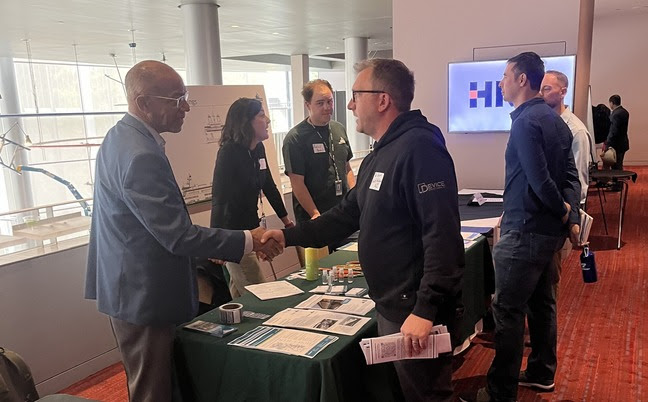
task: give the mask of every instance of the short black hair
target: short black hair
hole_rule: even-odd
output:
[[[509,59],[506,63],[514,63],[513,69],[516,79],[521,73],[525,74],[532,90],[539,91],[545,72],[544,63],[537,53],[533,52],[523,52]]]
[[[611,103],[616,106],[620,106],[621,104],[621,97],[617,94],[610,96],[609,101]]]

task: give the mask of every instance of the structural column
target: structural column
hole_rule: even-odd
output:
[[[292,89],[291,93],[292,97],[292,124],[293,126],[304,120],[308,113],[307,112],[301,92],[304,84],[309,81],[309,55],[301,54],[296,55],[291,55],[291,75]]]
[[[222,70],[218,13],[219,5],[213,0],[182,0],[180,6],[183,14],[187,79],[187,85],[222,85]]]
[[[575,97],[573,111],[583,122],[587,122],[588,110],[591,106],[588,97],[589,93],[590,75],[593,30],[594,14],[594,6],[595,0],[580,0],[579,15],[579,22],[577,50],[574,92]]]
[[[9,210],[14,210],[33,207],[33,199],[29,177],[23,173],[22,175],[7,168],[0,166],[1,174],[3,175],[7,198],[7,206]],[[15,72],[14,62],[12,57],[0,57],[0,98],[0,114],[18,114],[21,112]],[[13,127],[15,123],[22,125],[21,119],[17,118],[2,118],[0,121],[0,134],[4,133],[11,129],[6,138],[20,144],[25,145],[26,139],[18,127]],[[27,151],[23,150],[19,150],[16,154],[14,161],[15,166],[28,164]],[[6,145],[2,153],[3,160],[6,164],[10,163],[15,147],[11,145]]]
[[[357,75],[353,67],[355,63],[366,59],[368,54],[368,38],[358,37],[350,37],[344,39],[345,51],[345,58],[346,98],[347,104],[351,100],[352,94],[352,87]],[[346,123],[347,121],[347,132],[351,146],[355,156],[365,156],[369,151],[370,138],[365,134],[356,133],[356,127],[355,118],[352,112],[347,109]]]

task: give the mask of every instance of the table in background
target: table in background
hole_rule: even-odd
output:
[[[619,219],[618,234],[617,249],[621,249],[621,242],[622,230],[625,208],[627,201],[629,187],[628,184],[628,180],[632,179],[633,182],[636,182],[637,176],[637,172],[622,170],[597,170],[590,172],[590,180],[597,183],[596,187],[600,200],[601,196],[601,188],[598,184],[602,183],[604,184],[610,181],[613,183],[621,183],[621,188],[619,200]],[[602,201],[601,202],[601,210],[604,220],[605,218]],[[606,233],[607,231],[607,224],[606,226]]]
[[[335,335],[340,338],[312,359],[226,345],[229,341],[262,324],[263,320],[252,319],[243,317],[242,323],[235,325],[239,331],[222,339],[178,328],[176,332],[175,349],[175,367],[179,387],[184,401],[235,401],[242,400],[311,401],[394,401],[400,398],[398,381],[392,364],[382,364],[367,366],[358,343],[361,338],[377,336],[377,327],[374,310],[367,315],[373,318],[354,336]],[[466,253],[466,268],[463,282],[465,311],[459,333],[468,336],[474,332],[474,325],[486,311],[484,301],[491,285],[485,285],[485,271],[492,270],[492,260],[486,239],[482,237]],[[244,305],[245,310],[269,314],[273,314],[295,305],[311,296],[307,291],[319,285],[321,281],[310,282],[298,279],[291,282],[307,293],[263,302],[250,293],[234,300]],[[357,259],[357,252],[339,251],[320,260],[320,266],[325,267]],[[205,321],[218,322],[217,309],[198,317]],[[359,276],[353,283],[353,287],[366,287],[366,280]]]

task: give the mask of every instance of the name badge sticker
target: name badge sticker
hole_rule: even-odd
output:
[[[369,189],[377,191],[379,191],[384,177],[384,173],[382,172],[375,172],[370,185]]]
[[[267,169],[267,165],[266,160],[265,158],[260,158],[259,160],[260,170],[265,170]]]
[[[323,143],[314,143],[316,144],[312,144],[314,153],[322,153],[326,152],[326,150]]]

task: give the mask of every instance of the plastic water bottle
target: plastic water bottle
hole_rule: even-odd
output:
[[[585,246],[580,256],[580,260],[584,283],[592,283],[597,281],[597,272],[596,265],[594,257],[594,252],[590,251],[588,246]]]

